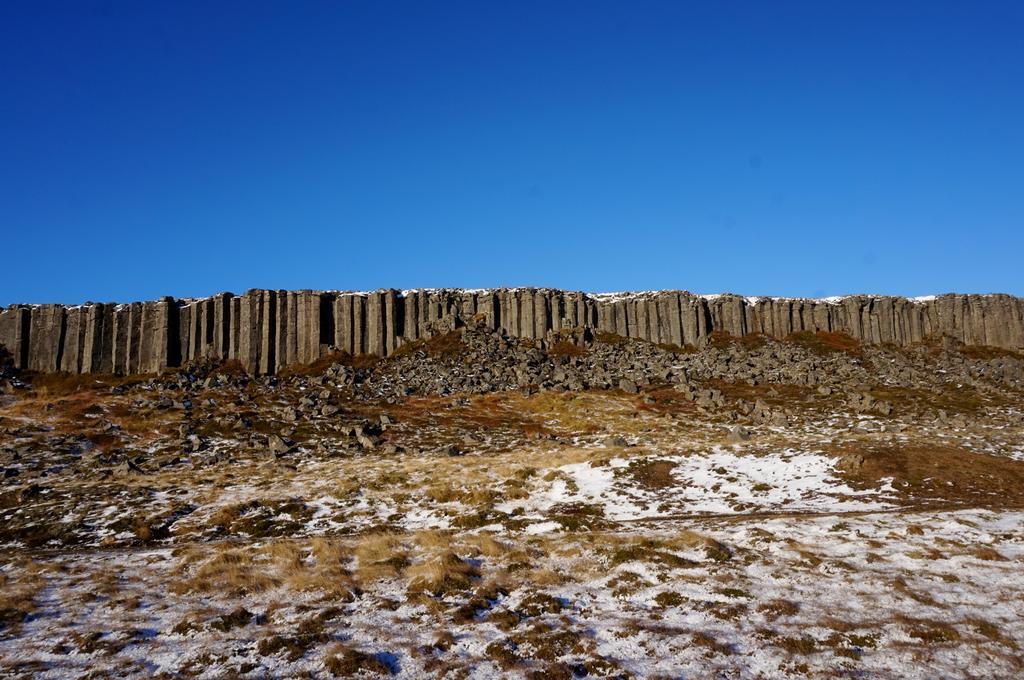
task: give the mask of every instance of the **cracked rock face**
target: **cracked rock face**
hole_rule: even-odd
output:
[[[762,335],[778,339],[801,333],[841,333],[864,345],[908,347],[928,341],[1024,350],[1024,300],[1006,295],[944,295],[926,299],[865,296],[823,299],[746,298],[734,295],[703,296],[677,291],[604,295],[546,289],[467,290],[453,289],[367,292],[251,290],[240,296],[224,293],[201,299],[177,300],[171,298],[127,304],[13,305],[0,311],[0,345],[8,351],[15,367],[40,372],[146,374],[208,358],[236,361],[250,374],[275,374],[291,366],[313,364],[330,354],[389,356],[409,344],[468,325],[479,325],[513,338],[531,341],[566,332],[615,335],[662,345],[704,348],[716,333],[741,338]]]

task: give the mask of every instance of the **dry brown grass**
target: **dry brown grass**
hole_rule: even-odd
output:
[[[600,393],[542,392],[528,397],[516,394],[507,395],[506,406],[518,413],[531,415],[538,427],[568,434],[579,434],[594,433],[609,430],[619,433],[631,433],[641,426],[635,421],[634,399]]]
[[[233,548],[223,543],[212,548],[187,550],[180,560],[177,568],[180,578],[169,583],[169,590],[174,593],[203,592],[218,592],[239,595],[262,592],[281,583],[281,579],[269,573],[266,561],[257,561],[254,551],[244,548]]]
[[[46,585],[45,574],[48,568],[27,558],[18,558],[8,564],[8,569],[0,572],[0,631],[17,630],[24,619],[36,610],[36,597]]]
[[[539,586],[554,586],[561,585],[570,581],[570,577],[563,573],[549,568],[538,568],[526,572],[526,577],[530,583]]]
[[[357,561],[356,575],[360,582],[369,583],[386,578],[398,577],[409,564],[409,550],[399,536],[390,533],[368,534],[358,540],[354,550]]]
[[[321,538],[314,538],[311,543],[309,559],[293,562],[293,568],[283,572],[284,585],[296,591],[311,591],[323,593],[348,601],[353,600],[359,589],[350,571],[344,566],[351,552],[340,541]]]
[[[413,564],[406,570],[405,575],[408,580],[408,592],[413,593],[424,592],[437,596],[468,589],[474,580],[481,576],[478,568],[452,551],[443,550]]]
[[[425,488],[423,492],[426,497],[435,502],[442,503],[458,502],[471,507],[494,502],[498,495],[494,490],[476,485],[470,486],[443,481],[431,484]]]
[[[155,374],[122,376],[110,374],[74,374],[61,372],[49,373],[26,372],[21,375],[25,381],[30,384],[30,394],[42,398],[49,398],[68,395],[80,392],[107,390],[116,386],[126,387],[143,383],[153,378]]]
[[[886,400],[898,405],[901,410],[925,412],[941,409],[947,411],[950,415],[961,414],[969,416],[978,414],[987,407],[1014,403],[1006,394],[996,394],[983,392],[975,387],[968,385],[955,386],[945,385],[926,389],[901,387],[878,387],[868,392],[877,399]]]
[[[666,544],[693,549],[697,548],[702,550],[707,558],[716,562],[728,562],[732,557],[732,550],[726,545],[711,537],[690,530],[684,529],[668,540]]]
[[[488,557],[498,557],[504,555],[510,550],[510,546],[506,543],[499,541],[487,532],[478,534],[474,534],[462,537],[461,542],[475,549],[476,553]]]
[[[345,600],[351,600],[359,589],[352,575],[344,565],[351,553],[343,542],[324,538],[315,538],[308,541],[279,540],[260,545],[234,546],[225,543],[208,546],[192,546],[178,551],[177,577],[168,585],[172,593],[224,593],[235,596],[264,592],[274,588],[283,587],[296,591],[318,592]]]

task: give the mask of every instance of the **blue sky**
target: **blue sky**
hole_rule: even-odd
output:
[[[951,291],[1024,293],[1024,6],[1019,3],[763,2],[376,2],[3,3],[0,18],[0,303],[108,301],[196,295],[254,287],[368,289],[382,287],[541,285],[595,291],[668,288],[705,292],[817,296],[861,292],[915,295]]]

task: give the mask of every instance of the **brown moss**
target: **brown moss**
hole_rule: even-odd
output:
[[[548,512],[549,519],[560,523],[565,531],[592,531],[601,529],[606,527],[607,523],[604,517],[604,511],[602,506],[597,504],[573,503],[564,503],[553,506]]]
[[[699,348],[692,345],[679,345],[671,343],[657,343],[656,346],[664,351],[676,354],[693,354],[699,352]]]
[[[548,661],[553,661],[569,655],[583,655],[588,653],[592,643],[584,634],[575,630],[567,630],[543,623],[536,623],[530,628],[516,632],[510,638],[518,654],[523,657]]]
[[[848,462],[836,469],[853,487],[876,488],[887,478],[892,478],[893,487],[916,502],[943,506],[970,505],[992,508],[1024,507],[1024,467],[1010,459],[955,446],[906,446],[875,443],[854,442],[832,448],[827,452]]]
[[[614,566],[634,561],[652,564],[660,564],[670,568],[690,568],[698,565],[698,563],[679,556],[669,551],[669,547],[654,539],[644,539],[616,549],[611,555],[610,564]]]
[[[604,331],[597,332],[594,337],[595,341],[605,344],[618,345],[624,344],[628,342],[628,338],[617,334]]]
[[[763,614],[770,622],[782,616],[793,616],[799,612],[799,604],[782,598],[763,603],[757,607],[757,611]]]
[[[554,357],[559,357],[563,356],[572,357],[578,357],[585,356],[589,353],[586,348],[565,340],[560,340],[550,344],[547,348],[547,355]]]
[[[392,668],[375,656],[352,648],[344,648],[328,656],[324,661],[325,668],[335,677],[348,677],[364,673],[375,675],[392,675]]]
[[[521,615],[528,618],[540,616],[543,614],[556,614],[561,612],[564,606],[561,600],[545,593],[537,592],[524,598],[520,603],[518,610]]]
[[[438,358],[453,358],[459,356],[465,347],[462,336],[463,330],[459,329],[443,334],[439,334],[405,343],[398,347],[392,355],[397,357],[411,355],[422,352],[431,357]]]
[[[616,476],[626,475],[642,487],[654,490],[669,488],[677,485],[677,481],[672,474],[677,464],[671,461],[655,459],[646,459],[642,458],[631,461],[629,465],[616,471]]]
[[[1004,348],[990,346],[970,345],[960,345],[957,350],[962,355],[969,358],[986,361],[996,359],[1014,359],[1024,361],[1024,353]]]
[[[509,670],[519,665],[521,660],[516,651],[517,645],[507,638],[492,642],[486,647],[485,652],[487,656],[505,670]]]
[[[778,646],[792,654],[797,654],[806,655],[813,654],[817,649],[817,641],[810,636],[792,637],[779,636],[771,640]]]
[[[692,637],[693,643],[698,646],[708,649],[710,653],[725,655],[733,655],[735,651],[732,645],[725,643],[721,643],[708,633],[704,632],[697,632]]]
[[[687,601],[686,597],[674,591],[664,591],[655,596],[655,601],[659,606],[664,608],[671,607],[677,607],[682,605]]]
[[[737,345],[749,349],[756,349],[765,345],[769,341],[768,337],[760,333],[750,333],[743,336],[736,336],[724,331],[712,331],[708,337],[709,343],[714,347],[721,349],[726,349],[732,346]]]
[[[122,376],[110,374],[74,374],[63,372],[46,373],[30,372],[23,372],[22,377],[30,386],[32,395],[43,397],[51,397],[62,396],[80,392],[97,391],[106,391],[113,387],[126,387],[144,383],[154,377],[153,375],[138,375]]]
[[[341,352],[330,352],[319,358],[311,363],[305,364],[300,363],[292,364],[284,367],[277,373],[280,377],[301,376],[311,377],[323,374],[327,369],[336,364],[351,365],[352,359],[351,355]]]
[[[859,341],[844,333],[820,331],[813,332],[809,331],[800,331],[789,335],[785,338],[786,342],[799,345],[817,354],[828,354],[842,352],[853,355],[861,354],[861,345]]]
[[[219,616],[210,623],[210,628],[223,632],[227,632],[235,628],[247,626],[253,620],[253,614],[242,606],[229,613],[221,616]]]
[[[254,500],[224,506],[212,514],[207,524],[219,535],[243,534],[252,537],[266,537],[289,536],[304,527],[311,517],[313,512],[305,503],[297,499],[276,499],[272,500]]]
[[[212,370],[211,375],[216,375],[228,377],[237,377],[246,376],[249,374],[240,360],[236,359],[224,361]]]
[[[260,655],[265,656],[277,655],[282,653],[288,661],[293,662],[303,657],[311,647],[326,642],[328,638],[324,633],[319,635],[302,635],[290,636],[274,635],[260,641],[258,645],[258,651]]]
[[[957,642],[962,638],[956,629],[949,625],[936,622],[932,622],[927,625],[911,628],[907,633],[912,637],[917,639],[926,644],[934,644],[953,643]]]

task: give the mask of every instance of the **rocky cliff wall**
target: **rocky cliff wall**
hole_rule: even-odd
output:
[[[386,356],[407,342],[456,327],[472,319],[516,337],[541,340],[555,330],[585,328],[663,344],[694,345],[716,330],[740,337],[757,332],[780,338],[799,331],[840,331],[868,344],[889,343],[900,346],[946,335],[966,344],[1024,349],[1024,299],[1003,295],[944,295],[926,299],[868,296],[823,299],[746,298],[734,295],[703,296],[677,291],[602,295],[546,289],[519,288],[486,290],[382,290],[366,293],[307,291],[251,290],[240,296],[224,293],[202,299],[162,299],[128,304],[14,305],[0,311],[0,344],[8,348],[18,368],[44,372],[145,374],[204,358],[238,360],[252,373],[271,374],[288,365],[307,364],[332,351]]]

